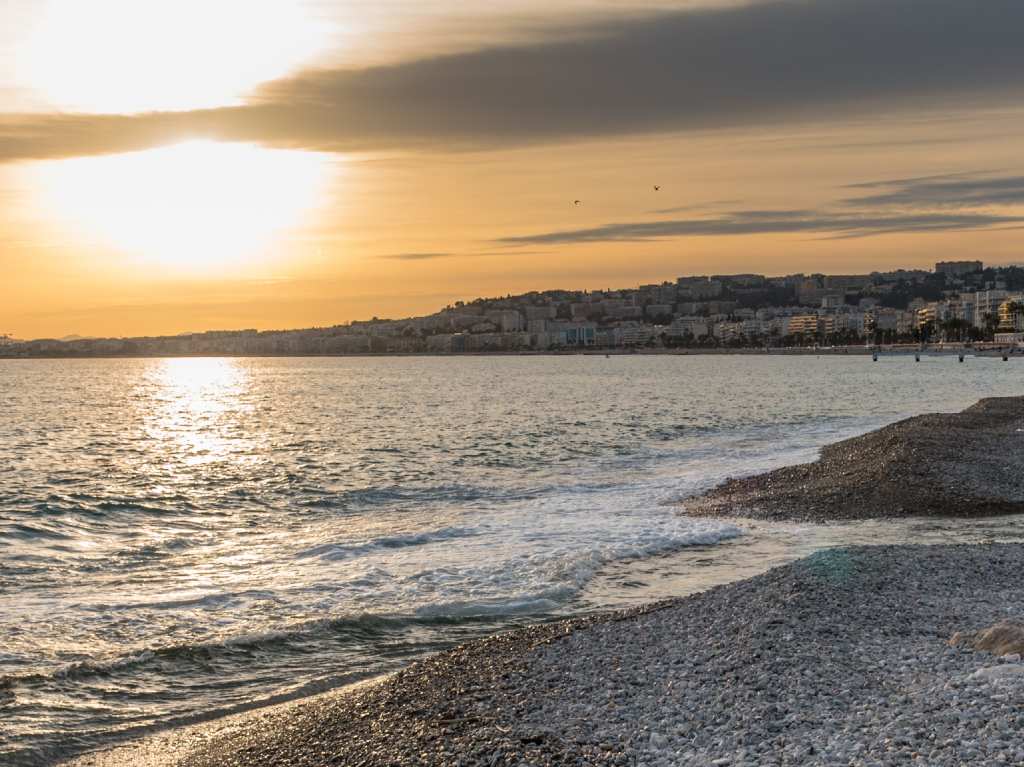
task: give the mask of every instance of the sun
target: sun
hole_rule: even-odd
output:
[[[282,76],[322,51],[327,43],[325,26],[310,16],[299,0],[175,0],[166,3],[147,0],[44,0],[32,32],[23,45],[19,64],[26,85],[58,108],[91,112],[132,112],[192,109],[237,103],[246,93],[261,82]]]
[[[329,163],[323,155],[302,151],[269,149],[247,144],[231,144],[202,140],[145,151],[106,156],[34,163],[32,169],[40,204],[51,221],[62,224],[72,239],[83,238],[126,254],[132,261],[177,274],[209,275],[265,260],[284,235],[299,225],[314,210],[326,184]]]

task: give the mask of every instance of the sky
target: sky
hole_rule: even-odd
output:
[[[453,301],[545,289],[629,287],[694,274],[858,273],[962,258],[1002,264],[1019,262],[1024,221],[1024,4],[1016,0],[649,0],[513,0],[474,4],[444,0],[6,0],[0,7],[0,333],[20,338],[174,334],[212,329],[304,327],[430,313]]]

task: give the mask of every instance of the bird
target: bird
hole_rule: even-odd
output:
[[[579,199],[573,201],[574,206],[578,206],[581,204],[581,200],[577,200]]]
[[[661,188],[660,185],[654,185],[654,191],[660,191]]]

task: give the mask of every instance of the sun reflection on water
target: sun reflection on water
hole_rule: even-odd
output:
[[[159,404],[156,409],[145,414],[147,439],[165,447],[159,453],[165,458],[165,470],[175,465],[182,469],[223,462],[248,463],[254,460],[257,453],[256,436],[244,423],[245,417],[253,408],[250,398],[251,376],[244,362],[231,359],[201,358],[177,358],[157,361],[144,383],[152,390],[148,401]]]

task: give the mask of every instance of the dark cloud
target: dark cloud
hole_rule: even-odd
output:
[[[69,116],[12,118],[0,122],[0,160],[64,156],[130,150],[195,136],[331,151],[395,147],[474,148],[662,131],[675,131],[807,118],[820,120],[931,106],[964,110],[980,104],[1013,103],[1024,91],[1023,2],[1016,0],[778,0],[725,9],[692,10],[569,31],[561,40],[483,50],[367,69],[311,71],[264,87],[245,106],[183,113],[117,117]]]
[[[742,211],[714,218],[615,223],[591,228],[567,230],[501,238],[500,243],[511,246],[646,241],[695,236],[714,236],[799,233],[816,233],[840,238],[863,237],[887,234],[933,232],[983,229],[1000,226],[1024,224],[1024,217],[989,215],[978,213],[914,213],[889,215],[873,213],[838,213],[795,210],[791,211]]]
[[[851,198],[844,202],[856,206],[919,208],[974,208],[990,206],[1007,206],[1024,204],[1024,176],[995,176],[975,173],[905,179],[855,185],[855,188],[886,190],[874,194]]]

